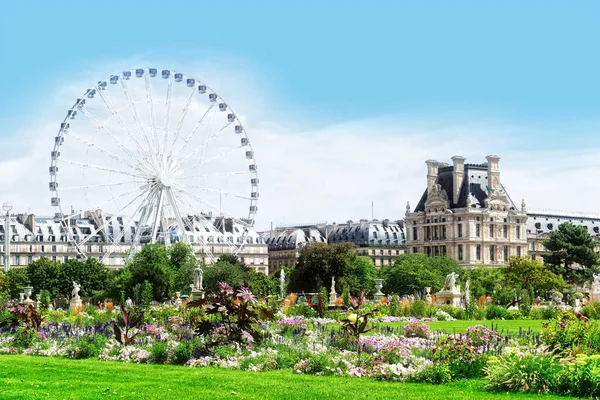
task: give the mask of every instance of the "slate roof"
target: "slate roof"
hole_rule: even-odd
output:
[[[488,195],[486,187],[488,184],[487,167],[487,163],[482,164],[464,164],[464,174],[460,189],[458,201],[453,204],[453,166],[445,166],[439,167],[437,182],[441,187],[447,193],[450,204],[450,209],[457,208],[466,208],[467,196],[471,196],[471,206],[475,208],[483,208]],[[425,204],[427,200],[427,188],[424,193],[413,212],[420,212],[425,211]],[[517,209],[507,192],[510,205],[510,209]]]
[[[589,217],[564,214],[544,213],[533,213],[528,213],[527,226],[527,233],[541,235],[550,233],[558,228],[558,226],[566,222],[571,222],[573,225],[585,227],[590,235],[595,236],[600,236],[600,218],[596,217]]]

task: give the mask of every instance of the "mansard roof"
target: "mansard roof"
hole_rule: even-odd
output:
[[[455,204],[453,201],[453,173],[454,167],[446,165],[439,167],[438,172],[437,184],[439,184],[442,190],[446,192],[450,205],[450,209],[467,207],[467,197],[470,197],[471,207],[476,208],[485,208],[485,201],[488,197],[488,178],[487,163],[482,164],[464,164],[464,173],[460,188],[458,200]],[[426,188],[419,202],[413,212],[420,212],[425,211],[425,206],[428,197]],[[509,194],[505,191],[509,201],[511,210],[515,210],[516,207]]]
[[[558,228],[558,226],[564,223],[569,222],[577,226],[582,226],[587,230],[589,234],[596,237],[600,237],[600,217],[577,215],[577,213],[557,212],[542,213],[532,212],[528,212],[527,227],[528,234],[542,235],[549,234]]]

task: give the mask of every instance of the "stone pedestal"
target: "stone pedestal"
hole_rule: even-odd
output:
[[[197,300],[204,299],[205,292],[202,290],[194,288],[191,292],[191,296],[190,297],[192,301]]]
[[[74,309],[82,306],[82,301],[80,297],[78,296],[76,297],[71,299],[70,302],[69,308],[70,310],[74,310]]]
[[[449,305],[453,306],[460,307],[461,293],[459,292],[443,291],[439,291],[441,292],[436,293],[436,305]]]
[[[181,292],[176,292],[176,296],[175,303],[177,306],[181,306],[182,304],[182,299],[180,298],[181,294]]]
[[[329,297],[329,304],[331,305],[335,305],[335,302],[337,298],[337,294],[334,292],[330,292]]]

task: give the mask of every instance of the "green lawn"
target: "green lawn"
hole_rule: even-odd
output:
[[[526,331],[530,329],[534,332],[540,332],[542,329],[542,324],[547,321],[543,320],[483,320],[479,321],[465,320],[458,320],[454,321],[440,321],[424,322],[429,325],[433,331],[439,331],[447,333],[464,333],[468,327],[476,325],[483,325],[490,328],[494,325],[494,329],[505,334],[517,334],[521,328]],[[378,323],[378,325],[384,325],[396,328],[408,324],[405,322],[397,322],[395,323]],[[326,327],[338,329],[339,328],[339,324],[330,324]]]
[[[567,397],[487,393],[481,389],[482,381],[463,381],[445,385],[408,384],[338,377],[323,377],[293,374],[289,371],[249,372],[211,368],[192,368],[172,366],[128,364],[93,360],[74,360],[28,356],[5,356],[0,356],[0,399],[160,399],[292,399],[296,400],[323,399],[501,399],[565,399]]]

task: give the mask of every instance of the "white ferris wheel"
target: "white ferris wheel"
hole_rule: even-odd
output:
[[[61,124],[51,153],[50,178],[51,203],[55,208],[55,222],[60,224],[61,236],[72,244],[83,258],[87,256],[93,243],[102,243],[100,259],[104,259],[117,251],[132,254],[146,243],[162,243],[166,245],[179,241],[202,246],[209,256],[214,245],[226,246],[229,253],[238,253],[248,241],[245,236],[253,224],[259,198],[257,167],[250,141],[238,116],[221,97],[200,80],[175,71],[146,68],[126,71],[99,82],[77,99]]]

